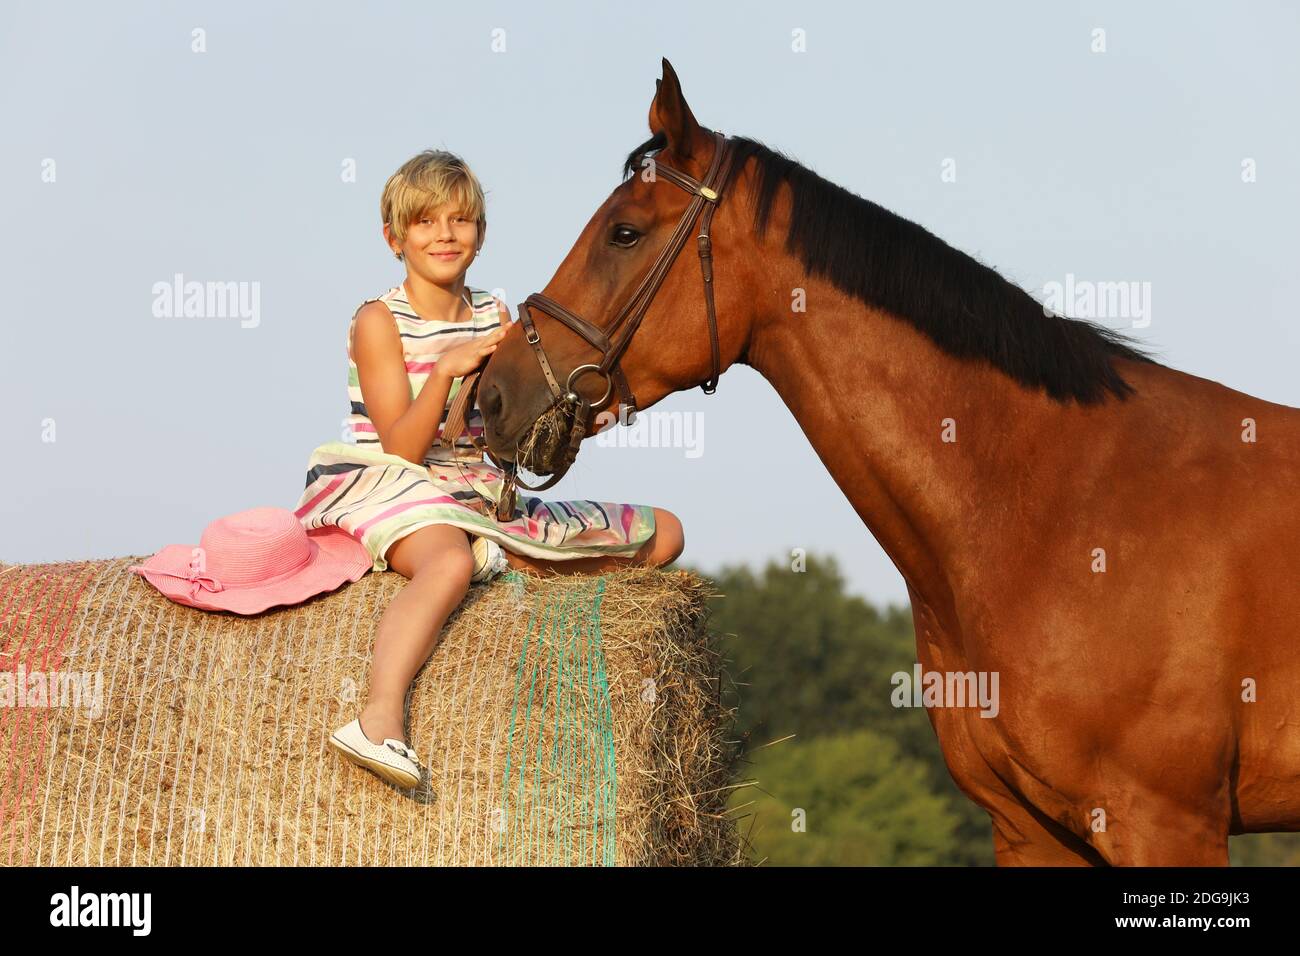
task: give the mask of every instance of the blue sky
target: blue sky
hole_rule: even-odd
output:
[[[672,62],[701,123],[761,140],[851,190],[919,223],[1034,293],[1067,278],[1150,283],[1150,324],[1132,331],[1168,364],[1274,401],[1298,405],[1295,226],[1299,195],[1297,11],[1280,4],[698,4],[480,4],[18,3],[0,7],[1,249],[9,311],[4,324],[0,559],[27,562],[152,553],[168,542],[194,542],[209,519],[260,504],[294,505],[311,448],[338,437],[346,406],[345,328],[358,303],[399,283],[403,273],[380,238],[378,195],[390,172],[423,147],[451,148],[469,160],[488,191],[489,238],[468,282],[502,291],[510,307],[543,286],[618,177],[622,157],[642,139],[662,55]],[[903,582],[830,478],[775,391],[750,368],[726,372],[715,395],[678,393],[655,409],[702,415],[704,443],[696,448],[587,447],[571,474],[545,496],[656,503],[682,516],[692,565],[788,560],[792,548],[835,554],[853,590],[876,600],[905,601]],[[257,283],[259,319],[158,317],[153,287],[177,274],[201,281]],[[957,181],[943,181],[944,160],[955,159]]]

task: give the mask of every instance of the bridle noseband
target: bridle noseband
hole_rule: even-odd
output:
[[[735,147],[724,134],[714,131],[715,151],[703,182],[678,170],[656,163],[653,171],[691,194],[692,198],[672,234],[652,266],[607,330],[599,329],[551,298],[534,292],[518,307],[527,342],[532,346],[554,399],[547,411],[559,404],[572,405],[573,417],[569,441],[557,470],[543,483],[533,487],[517,479],[514,462],[503,464],[493,457],[480,436],[470,440],[510,477],[496,509],[499,518],[506,521],[514,507],[513,483],[529,490],[546,490],[562,478],[575,459],[581,443],[589,433],[596,411],[605,405],[615,387],[629,411],[627,423],[633,422],[637,404],[619,363],[656,294],[703,211],[697,243],[701,263],[712,356],[712,375],[700,385],[706,395],[715,392],[721,372],[721,358],[714,299],[710,226],[730,173]],[[601,354],[600,363],[579,365],[571,371],[562,389],[552,369],[530,313],[530,306],[559,321],[580,336]],[[449,414],[441,441],[449,446],[462,431],[477,388],[479,373],[473,373],[465,379]],[[608,385],[598,402],[590,403],[574,388],[575,380],[590,372],[604,376]]]

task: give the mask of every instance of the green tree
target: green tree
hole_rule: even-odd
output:
[[[1229,839],[1229,854],[1233,866],[1300,866],[1300,833],[1265,833],[1241,835]]]
[[[840,735],[821,736],[807,741],[788,740],[756,752],[746,771],[758,784],[732,795],[732,806],[756,801],[747,811],[754,815],[749,835],[758,859],[773,865],[933,865],[949,863],[961,816],[947,798],[932,791],[927,770],[921,762],[901,756],[897,743],[869,729]]]
[[[737,708],[737,729],[744,751],[793,734],[798,742],[868,730],[891,742],[899,758],[911,760],[923,770],[929,793],[943,799],[958,821],[945,859],[936,861],[957,865],[992,865],[993,859],[989,817],[959,792],[947,770],[925,709],[893,707],[890,700],[894,672],[910,671],[917,657],[910,609],[892,606],[880,611],[861,598],[845,593],[843,577],[834,558],[809,557],[801,571],[771,561],[757,574],[748,567],[726,567],[708,576],[723,596],[712,599],[711,627],[723,635],[722,647],[728,660],[723,703]]]

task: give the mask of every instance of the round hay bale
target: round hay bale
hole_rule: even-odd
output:
[[[725,808],[732,760],[719,701],[720,657],[706,627],[708,583],[689,572],[637,569],[595,578],[513,572],[470,590],[408,694],[408,738],[430,771],[418,787],[404,792],[341,759],[325,746],[329,732],[358,715],[367,685],[373,636],[379,618],[406,579],[393,572],[373,573],[331,594],[250,617],[193,609],[170,602],[127,568],[142,556],[114,560],[0,567],[0,864],[49,866],[298,865],[721,865],[743,863],[743,842]]]

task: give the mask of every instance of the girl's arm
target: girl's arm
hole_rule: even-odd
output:
[[[512,322],[511,316],[507,307],[503,301],[494,297],[500,313],[500,326],[508,329]]]
[[[436,436],[454,377],[435,365],[418,396],[412,401],[400,335],[388,307],[381,302],[371,302],[361,308],[356,316],[352,344],[353,357],[367,414],[375,426],[383,450],[419,465]]]

